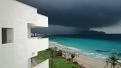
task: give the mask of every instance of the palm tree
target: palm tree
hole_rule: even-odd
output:
[[[117,65],[117,68],[119,68],[120,65],[121,67],[121,63],[117,60],[121,60],[120,59],[117,55],[117,53],[111,53],[113,54],[109,57],[108,58],[106,61],[106,67],[104,68],[108,68],[109,62],[111,64],[111,68],[116,68]]]
[[[51,48],[51,60],[50,58],[51,66],[49,67],[53,68],[54,62],[55,57],[56,59],[56,54],[55,56],[57,48],[56,47],[52,47],[54,48]]]

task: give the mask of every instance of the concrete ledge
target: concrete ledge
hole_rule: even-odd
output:
[[[49,68],[49,59],[48,59],[43,62],[39,64],[32,68]]]

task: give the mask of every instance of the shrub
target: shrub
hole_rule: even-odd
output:
[[[57,56],[62,56],[62,50],[58,50],[60,51],[57,51]]]
[[[78,65],[78,62],[74,61],[73,63],[77,65]]]
[[[71,58],[68,58],[67,61],[71,61]]]
[[[74,59],[75,58],[75,54],[71,54],[71,58]]]

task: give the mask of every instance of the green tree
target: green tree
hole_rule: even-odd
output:
[[[109,67],[113,68],[116,68],[116,65],[118,68],[121,64],[121,63],[117,61],[121,59],[120,58],[117,53],[112,53],[111,56],[108,57],[106,61],[106,68],[108,68],[109,63],[112,65]]]

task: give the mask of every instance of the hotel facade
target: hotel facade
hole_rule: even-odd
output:
[[[31,29],[33,28],[37,28],[48,27],[48,17],[42,15],[37,13],[37,9],[28,5],[22,3],[15,0],[1,0],[0,5],[0,68],[48,68],[48,60],[45,61],[35,66],[32,66],[32,62],[31,58],[37,55],[38,52],[43,50],[48,49],[48,38],[36,38],[31,37]]]

